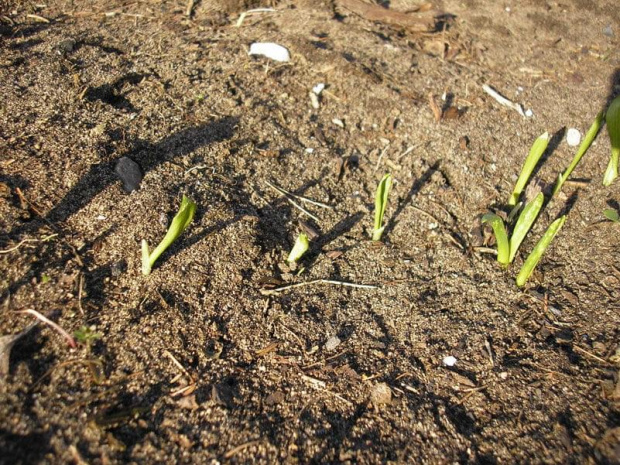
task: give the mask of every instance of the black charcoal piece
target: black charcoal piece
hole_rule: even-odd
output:
[[[118,176],[121,180],[123,184],[123,189],[128,193],[138,189],[143,176],[139,165],[131,159],[127,157],[121,157],[116,164],[115,171]]]

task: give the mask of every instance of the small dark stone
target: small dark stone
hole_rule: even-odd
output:
[[[72,53],[75,48],[77,42],[73,39],[69,38],[69,39],[62,40],[57,46],[57,49],[60,54]]]
[[[115,169],[116,173],[123,183],[123,189],[128,193],[138,189],[143,176],[139,165],[131,159],[127,157],[123,157],[118,160]]]

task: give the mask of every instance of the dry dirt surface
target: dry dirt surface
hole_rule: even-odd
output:
[[[480,227],[483,213],[502,212],[532,142],[547,130],[552,140],[533,181],[546,192],[577,151],[565,141],[569,127],[585,133],[598,112],[620,91],[620,9],[616,0],[511,1],[461,0],[424,5],[408,0],[371,5],[350,1],[262,1],[0,1],[0,336],[22,335],[0,342],[0,462],[8,464],[215,463],[482,463],[620,464],[620,278],[618,224],[603,219],[603,209],[618,208],[620,181],[603,188],[601,180],[610,155],[610,140],[604,128],[558,197],[547,205],[507,271],[494,260],[492,236]],[[191,227],[161,256],[149,277],[141,274],[140,241],[160,242],[184,194],[198,204]],[[518,269],[552,220],[565,213],[568,220],[524,288],[515,285]],[[374,192],[386,171],[394,176],[382,242],[372,243]],[[135,161],[144,175],[138,190],[126,193],[114,169],[123,156]],[[317,233],[297,268],[286,265],[286,256],[302,228]],[[288,63],[247,54],[253,42],[274,42],[289,49]],[[532,113],[528,118],[501,104],[482,90],[485,83]],[[35,310],[78,338],[76,345],[24,310]],[[275,10],[247,15],[237,27],[241,12],[262,6]],[[326,88],[314,98],[309,93],[322,82]]]

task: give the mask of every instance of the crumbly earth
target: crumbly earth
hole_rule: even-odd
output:
[[[602,210],[619,205],[620,181],[604,188],[601,183],[611,146],[605,128],[560,194],[544,209],[512,267],[505,271],[485,249],[494,247],[479,221],[487,211],[506,211],[505,204],[533,140],[547,130],[552,143],[536,175],[547,189],[576,153],[566,142],[565,130],[574,127],[585,133],[594,118],[620,90],[620,10],[615,0],[519,1],[447,0],[432,6],[443,13],[436,32],[418,33],[353,14],[338,1],[196,2],[188,18],[186,1],[12,1],[0,3],[0,335],[17,334],[36,320],[21,310],[34,309],[72,333],[87,326],[100,336],[71,348],[60,334],[40,322],[12,346],[7,374],[0,379],[0,463],[87,463],[620,463],[620,313],[618,224],[603,220]],[[155,244],[162,239],[184,193],[198,204],[195,220],[146,277],[141,274],[140,240]],[[563,213],[569,218],[523,290],[513,280],[524,260],[551,221]],[[375,188],[386,171],[394,176],[382,243],[371,243]],[[302,220],[320,233],[295,271],[284,264],[300,228]],[[138,163],[145,175],[138,190],[126,194],[113,168],[123,155]],[[292,53],[288,63],[247,55],[251,42],[280,43]],[[485,83],[534,114],[529,118],[501,105],[481,89]],[[249,15],[236,27],[243,10],[272,6],[276,12]],[[413,0],[387,2],[397,12],[415,8]],[[315,106],[308,95],[319,82],[326,85]]]

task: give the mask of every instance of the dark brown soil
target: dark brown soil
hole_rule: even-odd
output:
[[[186,1],[50,1],[9,2],[0,13],[0,335],[17,334],[35,320],[19,310],[36,309],[71,333],[89,325],[102,337],[72,350],[58,333],[41,323],[17,342],[11,353],[8,374],[0,379],[0,463],[23,463],[620,463],[620,310],[619,225],[603,221],[603,209],[619,205],[620,181],[607,188],[600,185],[611,148],[604,129],[558,198],[545,209],[520,252],[528,253],[551,221],[566,212],[568,221],[522,290],[513,281],[524,257],[504,271],[489,253],[481,253],[480,215],[503,208],[532,141],[547,130],[553,138],[537,177],[549,185],[576,152],[566,144],[565,130],[574,126],[584,134],[594,117],[620,89],[620,10],[615,0],[547,2],[443,1],[436,32],[414,33],[348,13],[340,2],[262,2],[278,11],[250,16],[235,28],[240,13],[261,2],[197,2],[188,19]],[[184,193],[199,205],[194,222],[145,278],[140,272],[140,240],[156,245],[176,211]],[[395,177],[382,244],[372,244],[374,190],[387,171]],[[291,271],[283,263],[300,229],[301,219],[321,232],[302,261],[303,272]],[[140,189],[127,195],[113,169],[123,155],[135,160],[145,173]],[[291,61],[283,64],[247,54],[255,41],[277,42],[291,50]],[[481,89],[486,83],[533,112],[531,119],[498,104]],[[316,219],[311,219],[267,183],[333,207],[302,204]],[[328,85],[313,108],[308,93],[318,82]],[[412,10],[415,1],[389,1],[393,10]],[[429,93],[445,115],[438,123],[429,104]],[[319,280],[370,285],[374,288],[345,287]],[[269,286],[306,285],[269,293]],[[449,355],[458,360],[452,368],[442,362]]]

